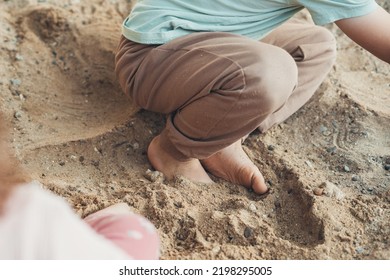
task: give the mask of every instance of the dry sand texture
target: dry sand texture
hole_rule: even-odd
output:
[[[137,110],[122,94],[113,74],[114,53],[119,36],[121,22],[131,7],[131,1],[108,0],[64,1],[2,0],[0,4],[0,108],[13,126],[13,143],[18,157],[33,178],[68,201],[79,215],[83,216],[116,202],[125,201],[136,211],[148,217],[157,227],[162,239],[162,259],[390,259],[390,66],[378,60],[350,41],[333,26],[329,26],[338,39],[339,54],[337,63],[329,76],[309,104],[284,123],[274,128],[264,135],[254,134],[245,142],[245,149],[264,173],[273,190],[267,197],[258,197],[245,189],[217,179],[213,186],[196,185],[181,178],[169,183],[157,172],[147,172],[151,167],[146,158],[145,151],[149,142],[163,127],[164,116]],[[390,1],[379,1],[389,11]]]

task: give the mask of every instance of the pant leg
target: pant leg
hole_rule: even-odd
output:
[[[330,31],[322,27],[313,25],[309,23],[294,19],[276,29],[260,41],[280,47],[289,52],[296,62],[298,69],[298,84],[293,93],[281,109],[275,112],[263,121],[259,127],[260,131],[264,132],[274,125],[282,122],[290,116],[306,103],[312,96],[323,81],[331,69],[336,57],[336,43],[334,38]]]
[[[271,114],[283,106],[297,84],[297,70],[295,62],[287,52],[280,48],[244,37],[226,33],[196,33],[173,40],[164,45],[154,47],[149,50],[135,70],[127,70],[131,63],[132,51],[119,51],[117,58],[117,74],[125,91],[131,93],[136,103],[145,109],[170,114],[165,128],[161,135],[163,144],[177,159],[194,158],[205,158],[236,141],[251,132]],[[124,72],[135,73],[131,79]],[[134,43],[127,41],[121,49]]]

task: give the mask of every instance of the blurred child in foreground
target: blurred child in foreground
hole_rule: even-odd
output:
[[[11,155],[7,146],[8,140],[4,120],[0,114],[0,259],[159,259],[159,238],[153,225],[143,217],[132,213],[127,205],[122,203],[111,206],[86,217],[84,221],[78,217],[64,200],[44,189],[37,182],[31,182],[18,165],[16,159]]]

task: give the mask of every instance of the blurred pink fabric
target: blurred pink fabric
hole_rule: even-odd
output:
[[[119,215],[92,215],[84,221],[78,217],[64,200],[45,190],[38,183],[30,183],[16,188],[7,202],[0,217],[0,259],[75,259],[159,259],[159,240],[157,232],[151,223],[142,217],[131,213]]]

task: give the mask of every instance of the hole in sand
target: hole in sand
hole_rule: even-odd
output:
[[[276,233],[282,238],[298,244],[310,247],[324,243],[324,225],[322,220],[313,213],[312,209],[314,202],[312,197],[303,191],[304,187],[298,180],[294,174],[291,173],[287,175],[287,181],[283,184],[284,186],[275,196],[274,208],[277,222]]]

